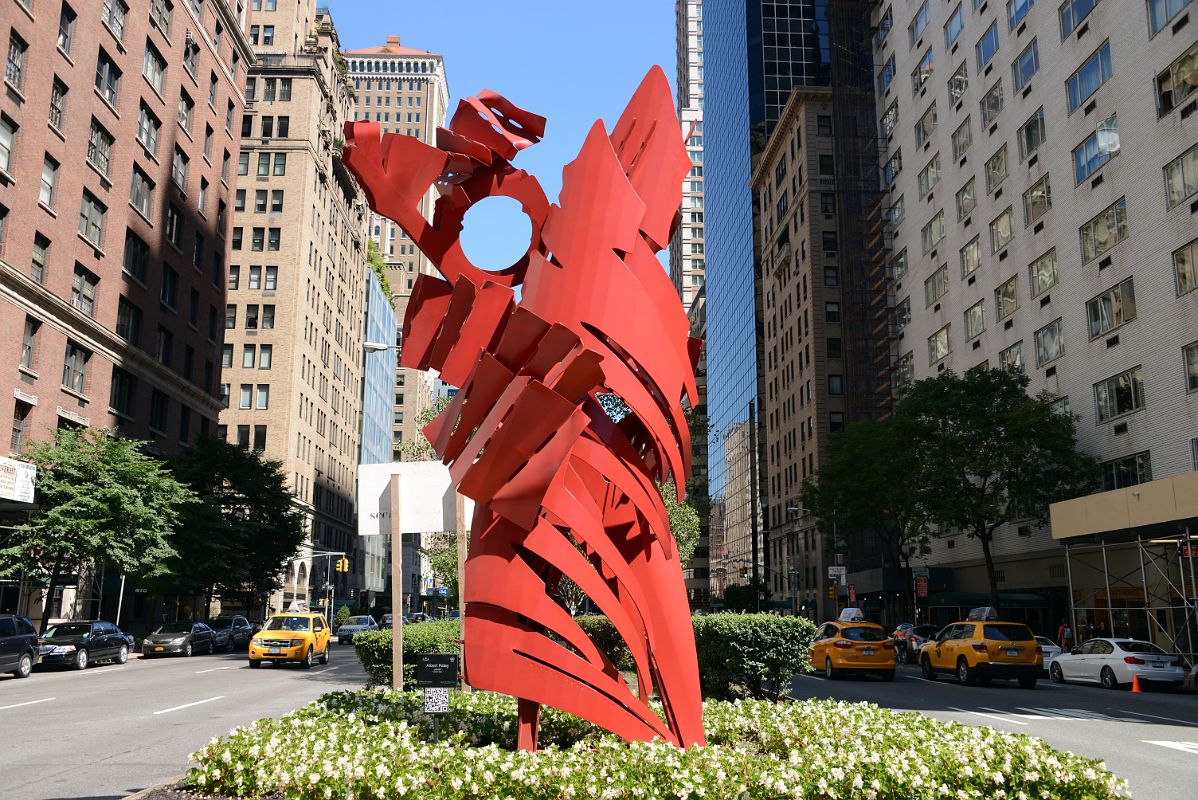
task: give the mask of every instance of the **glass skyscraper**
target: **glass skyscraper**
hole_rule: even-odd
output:
[[[754,260],[754,202],[749,188],[751,170],[795,85],[827,85],[830,81],[829,39],[824,0],[704,0],[705,110],[705,216],[707,263],[708,403],[710,427],[711,563],[714,593],[721,594],[727,585],[745,582],[765,559],[764,547],[754,554],[753,532],[760,529],[766,485],[759,466],[765,462],[753,452],[762,445],[750,417],[758,403],[760,318]]]

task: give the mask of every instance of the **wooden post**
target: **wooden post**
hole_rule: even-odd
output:
[[[465,566],[467,555],[467,528],[468,522],[465,518],[464,496],[455,492],[455,532],[457,556],[457,591],[460,628],[464,642],[465,624],[465,602],[464,598],[465,580]],[[464,692],[468,692],[471,688],[463,681],[461,685]],[[462,662],[464,671],[464,643],[462,649]]]
[[[393,688],[403,690],[403,637],[404,611],[403,598],[404,594],[402,536],[400,521],[400,479],[398,475],[392,475],[390,481],[390,501],[389,505],[391,536],[391,576],[392,590],[391,603],[393,644],[392,651]]]

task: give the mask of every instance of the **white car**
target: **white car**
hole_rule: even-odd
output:
[[[1057,683],[1072,681],[1098,683],[1109,690],[1132,683],[1134,676],[1138,676],[1141,684],[1147,683],[1175,688],[1185,681],[1187,666],[1183,656],[1167,653],[1151,642],[1127,639],[1101,638],[1090,640],[1069,652],[1057,656],[1049,666],[1050,678]]]
[[[1045,669],[1049,669],[1050,662],[1062,654],[1062,650],[1060,646],[1052,642],[1049,638],[1042,636],[1035,636],[1036,640],[1042,650]]]

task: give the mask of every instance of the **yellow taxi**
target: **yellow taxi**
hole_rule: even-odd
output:
[[[867,621],[861,609],[850,608],[844,610],[836,620],[824,623],[817,631],[810,650],[811,663],[814,668],[823,670],[825,677],[832,679],[850,673],[878,675],[883,681],[894,681],[896,662],[892,639],[881,626]]]
[[[920,663],[924,679],[935,680],[940,674],[955,675],[962,684],[987,683],[993,678],[1016,679],[1022,688],[1033,689],[1043,668],[1043,653],[1031,630],[1022,623],[1000,621],[994,608],[985,607],[971,610],[966,620],[945,626],[920,649]]]
[[[296,662],[306,669],[316,663],[329,664],[331,635],[323,615],[313,613],[288,612],[274,615],[266,623],[262,630],[256,633],[250,642],[248,655],[250,668],[259,668],[263,662]]]

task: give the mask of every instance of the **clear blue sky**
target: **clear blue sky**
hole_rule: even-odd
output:
[[[600,117],[610,130],[641,79],[652,65],[661,64],[673,83],[675,68],[674,0],[601,0],[528,0],[517,2],[481,0],[327,0],[344,49],[383,45],[388,34],[398,35],[404,45],[444,54],[451,98],[450,115],[459,99],[485,88],[500,92],[518,105],[549,119],[544,141],[522,152],[513,163],[537,176],[551,200],[557,200],[563,166],[575,157],[589,127]],[[497,214],[485,215],[469,216],[465,245],[469,255],[481,262],[484,251],[510,249],[510,234]]]

